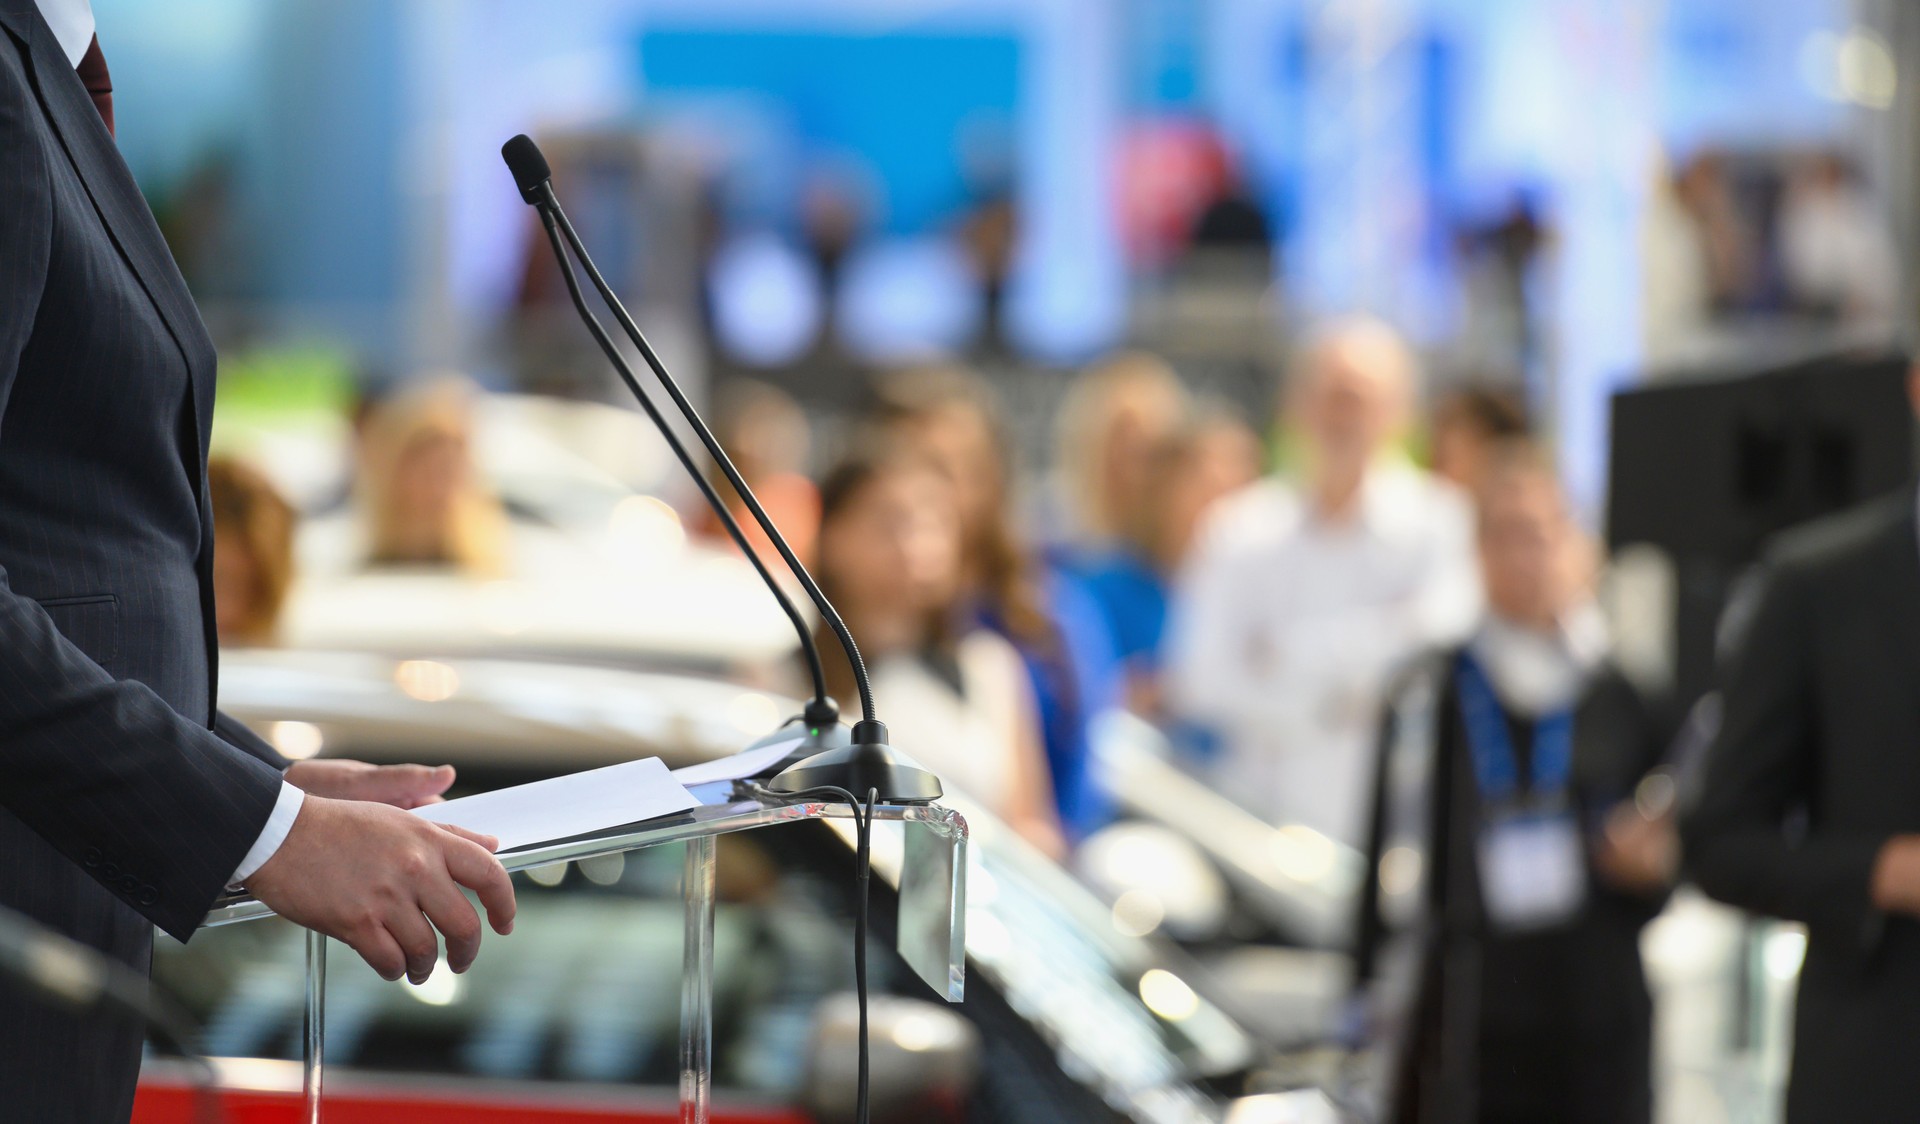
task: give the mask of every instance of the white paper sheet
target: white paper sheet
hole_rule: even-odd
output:
[[[478,794],[415,809],[414,813],[434,822],[452,824],[498,838],[501,852],[682,812],[699,804],[657,757],[639,760]]]
[[[678,782],[689,787],[710,782],[739,780],[754,776],[789,754],[804,739],[804,735],[798,734],[766,746],[674,770],[672,776]]]

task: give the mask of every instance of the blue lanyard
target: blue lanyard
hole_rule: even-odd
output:
[[[1520,792],[1517,759],[1505,714],[1481,666],[1470,653],[1461,652],[1457,666],[1458,697],[1479,789],[1484,799],[1494,804],[1512,801]],[[1535,797],[1559,797],[1569,788],[1572,776],[1573,736],[1573,714],[1570,708],[1545,713],[1535,722],[1529,791]]]

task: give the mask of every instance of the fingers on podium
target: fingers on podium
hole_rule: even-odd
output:
[[[502,936],[511,932],[516,908],[515,896],[509,875],[489,848],[464,835],[443,839],[447,870],[456,882],[475,891],[486,911],[492,928]]]

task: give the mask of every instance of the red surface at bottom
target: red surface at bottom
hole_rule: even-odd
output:
[[[524,1095],[463,1096],[452,1090],[404,1093],[387,1090],[343,1090],[325,1097],[323,1118],[329,1124],[609,1124],[679,1124],[678,1107],[659,1108],[634,1105],[555,1104]],[[218,1097],[227,1124],[297,1124],[303,1102],[299,1094],[225,1090]],[[142,1082],[136,1098],[131,1124],[195,1124],[195,1097],[191,1090],[177,1085]],[[810,1124],[807,1117],[788,1110],[716,1106],[711,1118],[714,1124]]]

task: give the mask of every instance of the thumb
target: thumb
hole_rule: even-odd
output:
[[[406,764],[380,767],[366,778],[363,799],[390,804],[404,809],[416,807],[433,801],[448,789],[455,779],[455,770],[451,765],[429,766]]]

